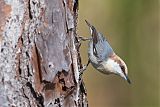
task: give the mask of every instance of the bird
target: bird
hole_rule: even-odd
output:
[[[88,48],[88,62],[86,66],[88,66],[90,62],[92,66],[97,70],[102,73],[107,75],[112,74],[118,75],[119,76],[123,78],[130,84],[132,83],[128,77],[128,70],[127,66],[123,60],[116,54],[112,48],[109,43],[103,35],[103,34],[96,30],[97,29],[86,20],[85,21],[86,23],[89,27],[91,35],[91,38],[89,39]]]

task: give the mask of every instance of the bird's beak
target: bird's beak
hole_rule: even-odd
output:
[[[130,84],[131,84],[131,82],[129,78],[127,77],[129,76],[125,76],[125,80]]]

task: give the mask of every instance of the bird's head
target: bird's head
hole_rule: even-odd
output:
[[[110,68],[108,70],[110,73],[118,75],[125,79],[130,85],[131,83],[131,82],[128,77],[128,70],[126,65],[124,61],[118,56],[114,53],[113,55],[112,53],[111,57],[110,55],[106,63],[108,64],[106,64],[107,68]]]

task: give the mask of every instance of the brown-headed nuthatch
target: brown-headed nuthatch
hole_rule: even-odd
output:
[[[108,42],[101,33],[97,31],[93,25],[91,25],[87,20],[86,22],[88,26],[89,26],[90,30],[92,36],[89,42],[88,53],[89,61],[93,66],[96,69],[101,72],[105,74],[115,74],[120,76],[126,80],[127,80],[128,83],[131,83],[128,77],[128,72],[127,67],[124,61],[118,56],[117,56],[111,47]],[[88,66],[89,62],[87,65]]]

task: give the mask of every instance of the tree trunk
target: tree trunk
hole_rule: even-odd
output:
[[[13,0],[1,0],[0,3],[0,52],[0,107],[62,107],[84,107],[88,106],[87,102],[86,93],[82,79],[79,72],[82,67],[79,51],[80,44],[78,40],[76,31],[77,23],[78,0]]]

